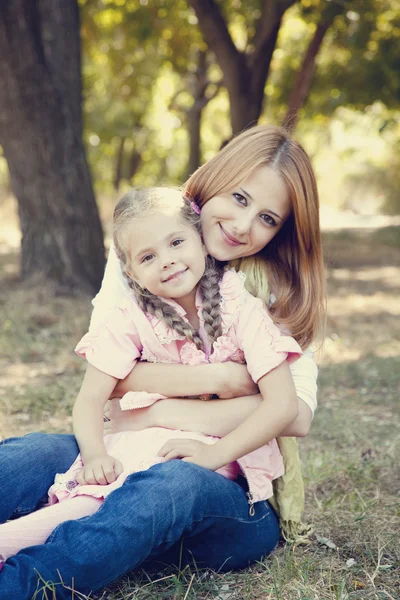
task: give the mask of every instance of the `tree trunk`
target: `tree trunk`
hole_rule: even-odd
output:
[[[12,187],[17,198],[22,235],[21,248],[21,278],[45,277],[64,287],[84,289],[93,293],[100,286],[104,268],[104,254],[103,235],[82,140],[80,49],[79,14],[76,0],[3,0],[0,7],[0,139],[9,168]]]
[[[127,178],[128,180],[132,180],[138,170],[141,163],[142,157],[140,153],[135,149],[133,149],[130,156],[129,166],[128,171]]]
[[[187,111],[187,120],[189,143],[189,156],[185,180],[200,166],[201,160],[201,124],[202,112],[208,101],[206,97],[206,92],[208,84],[207,73],[208,66],[207,61],[207,53],[203,51],[199,51],[197,55],[196,68],[189,83],[189,90],[193,98],[193,104]]]
[[[122,177],[123,165],[124,153],[124,149],[126,138],[122,137],[119,142],[119,146],[117,151],[115,168],[113,185],[115,190],[118,191],[120,183]]]
[[[318,25],[305,54],[302,65],[297,73],[295,83],[289,98],[287,111],[282,125],[293,132],[297,124],[299,111],[304,106],[310,91],[316,66],[316,59],[326,33],[331,25],[332,21],[326,21]]]
[[[189,142],[189,156],[187,168],[186,179],[198,168],[201,162],[201,141],[200,132],[201,126],[202,108],[198,109],[194,106],[188,110],[187,119]]]
[[[249,127],[256,125],[260,116],[262,105],[255,101],[255,98],[248,94],[244,93],[241,95],[229,94],[230,104],[230,117],[232,132],[233,135],[237,135],[244,130]],[[262,90],[262,96],[263,94],[263,88]]]

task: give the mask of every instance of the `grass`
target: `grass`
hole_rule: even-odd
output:
[[[399,299],[400,229],[391,227],[364,232],[348,230],[326,235],[324,241],[328,270],[328,321],[319,382],[319,406],[310,436],[300,441],[306,487],[306,520],[312,524],[315,532],[310,545],[297,547],[281,545],[268,559],[243,572],[223,574],[191,568],[167,568],[152,572],[137,571],[94,597],[98,599],[127,600],[393,600],[400,598],[399,577],[399,495],[400,487],[398,442],[399,438],[398,400],[400,395],[400,338]],[[0,305],[4,318],[0,327],[0,421],[2,437],[35,431],[71,431],[71,407],[82,377],[84,365],[73,353],[74,346],[87,327],[91,301],[86,298],[60,298],[52,290],[28,288],[18,280],[17,253],[4,247],[0,257]],[[59,583],[37,594],[37,598],[56,598]]]

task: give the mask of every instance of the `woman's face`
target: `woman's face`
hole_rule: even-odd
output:
[[[280,175],[270,167],[264,166],[259,168],[249,177],[235,188],[218,196],[212,198],[201,208],[201,219],[204,243],[210,255],[221,261],[228,261],[238,258],[250,256],[258,252],[268,244],[279,231],[291,213],[291,204],[285,184]]]

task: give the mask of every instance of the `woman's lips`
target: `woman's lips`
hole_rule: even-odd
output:
[[[235,238],[225,230],[221,224],[219,222],[220,231],[221,229],[221,234],[225,242],[226,243],[231,246],[237,246],[242,245],[242,242],[241,242]]]

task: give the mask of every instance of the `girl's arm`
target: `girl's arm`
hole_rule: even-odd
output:
[[[160,454],[168,459],[180,457],[184,457],[189,461],[210,469],[215,470],[259,448],[280,434],[298,415],[298,404],[295,389],[288,365],[285,361],[261,378],[258,383],[262,397],[262,401],[256,410],[235,429],[212,446],[200,443],[196,444],[192,441],[182,440],[171,440],[161,449]],[[190,455],[186,452],[190,446]]]
[[[89,364],[80,390],[73,408],[73,429],[79,446],[84,467],[77,478],[80,484],[93,484],[97,483],[103,485],[113,482],[122,471],[122,465],[115,459],[107,454],[103,439],[103,416],[104,406],[115,386],[117,379],[97,369]]]

